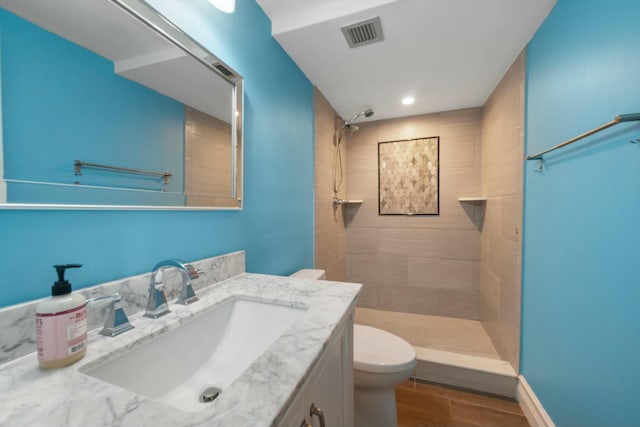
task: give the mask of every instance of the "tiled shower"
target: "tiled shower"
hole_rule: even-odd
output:
[[[415,346],[428,346],[421,337],[430,335],[429,326],[448,329],[462,341],[493,345],[496,357],[508,361],[517,373],[519,358],[522,197],[522,172],[524,153],[524,78],[526,53],[521,52],[483,107],[359,123],[360,131],[355,135],[348,135],[342,145],[345,176],[342,198],[363,200],[362,204],[349,204],[333,209],[331,168],[336,113],[319,91],[315,90],[316,128],[316,196],[315,267],[327,270],[329,280],[353,281],[364,285],[358,304],[360,319],[397,332],[408,329],[403,335]],[[378,214],[378,143],[382,142],[440,136],[439,168],[439,216],[382,216]],[[479,201],[460,201],[459,198],[484,198]]]

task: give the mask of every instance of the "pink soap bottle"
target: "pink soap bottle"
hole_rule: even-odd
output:
[[[86,300],[81,294],[71,294],[71,285],[64,277],[66,268],[80,268],[81,264],[70,264],[66,265],[55,265],[59,279],[52,286],[52,297],[40,303],[36,308],[37,348],[39,365],[43,368],[56,368],[70,365],[83,357],[86,353],[87,341],[86,310]]]

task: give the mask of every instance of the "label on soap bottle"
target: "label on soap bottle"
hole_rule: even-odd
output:
[[[37,343],[38,360],[41,362],[53,361],[69,357],[85,349],[87,337],[86,316],[86,305],[57,313],[36,313]]]

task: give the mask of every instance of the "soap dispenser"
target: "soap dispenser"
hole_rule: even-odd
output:
[[[37,348],[38,360],[41,367],[46,369],[67,366],[82,358],[86,352],[87,337],[86,314],[86,300],[81,294],[71,294],[71,284],[64,278],[66,269],[82,267],[80,264],[54,265],[58,275],[58,279],[52,287],[52,297],[45,300],[36,306]]]

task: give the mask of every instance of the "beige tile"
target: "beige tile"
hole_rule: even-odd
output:
[[[344,258],[345,251],[346,237],[344,231],[337,228],[327,232],[316,234],[315,239],[315,264],[318,268],[327,270],[329,266],[341,258]]]
[[[374,285],[363,284],[358,300],[357,305],[358,307],[367,308],[378,308],[378,287]]]
[[[440,140],[440,161],[442,167],[455,168],[465,168],[469,167],[473,168],[479,165],[480,135],[478,134],[462,135],[442,136]]]
[[[314,107],[315,111],[316,119],[321,122],[332,120],[335,115],[334,109],[329,102],[319,90],[317,87],[314,87]]]
[[[483,115],[481,108],[363,123],[357,136],[348,136],[347,155],[347,186],[349,197],[365,200],[360,207],[345,218],[347,226],[347,266],[349,279],[379,286],[376,295],[377,304],[397,310],[437,313],[439,309],[437,294],[431,291],[442,288],[477,292],[480,280],[479,265],[481,244],[477,208],[464,208],[456,199],[462,195],[475,195],[480,193],[480,139]],[[440,216],[379,216],[378,211],[378,142],[440,135],[441,162],[440,181]],[[443,310],[449,313],[460,313],[467,317],[472,316],[468,296],[457,305],[445,294]],[[412,269],[412,278],[417,286],[409,287],[409,258],[430,259],[426,264],[415,263]]]
[[[480,232],[476,230],[451,230],[429,229],[385,229],[380,229],[379,240],[379,250],[381,254],[419,257],[467,260],[480,260]]]
[[[500,375],[473,369],[461,369],[457,367],[425,361],[420,361],[416,367],[415,376],[419,379],[436,383],[480,391],[496,395],[508,397],[514,399],[516,395],[516,389],[518,381],[517,377],[513,376]]]
[[[456,290],[440,289],[438,292],[438,315],[445,316],[455,317],[474,320],[479,320],[480,316],[479,315],[479,293],[472,291]]]
[[[409,313],[428,314],[437,314],[438,307],[437,290],[424,288],[418,288],[406,286],[380,286],[378,289],[378,300],[379,298],[378,308],[382,310],[400,311]]]
[[[519,362],[519,350],[521,323],[520,318],[521,304],[519,292],[513,292],[509,289],[501,292],[499,311],[500,324],[499,324],[501,340],[497,340],[496,347],[502,358],[510,362],[514,369],[518,370]]]
[[[343,223],[342,212],[340,209],[336,210],[334,216],[334,209],[331,201],[331,197],[327,197],[321,198],[316,194],[315,219],[315,233],[325,233],[337,229],[344,229]]]
[[[522,173],[520,168],[515,166],[519,163],[521,163],[524,155],[522,147],[514,147],[503,152],[500,163],[495,162],[489,165],[492,174],[487,177],[489,184],[488,195],[507,195],[519,193],[522,188]]]
[[[393,287],[401,285],[406,285],[408,280],[408,261],[406,257],[402,257],[385,255],[350,255],[349,280],[353,282],[372,284],[382,287]]]
[[[371,152],[367,152],[361,149],[358,153],[348,152],[348,166],[345,170],[348,176],[355,174],[364,174],[366,173],[375,175],[375,180],[377,184],[378,168],[378,159],[376,150],[368,150]]]
[[[333,280],[346,280],[346,262],[345,258],[346,246],[346,238],[342,209],[334,210],[332,203],[333,190],[332,177],[336,113],[318,89],[314,87],[315,129],[315,151],[316,155],[315,168],[315,264],[316,268],[325,269],[329,278]],[[342,145],[343,163],[345,169],[344,178],[346,182],[346,147]],[[343,198],[346,193],[346,183],[340,193]]]
[[[449,126],[463,125],[470,122],[479,123],[481,122],[483,114],[482,108],[469,108],[465,109],[453,110],[445,112],[439,113],[439,116],[441,121],[441,125],[444,129]]]
[[[481,131],[482,193],[489,197],[486,210],[481,244],[480,293],[482,322],[501,356],[506,359],[517,369],[519,353],[520,309],[521,239],[520,233],[522,222],[522,168],[524,152],[524,98],[525,54],[524,50],[503,78],[485,105],[483,124]]]
[[[351,148],[360,146],[364,144],[368,145],[372,141],[377,144],[378,140],[378,124],[377,120],[372,122],[358,123],[359,131],[354,135],[350,135],[348,132],[346,135],[347,146]]]
[[[441,168],[440,173],[440,190],[443,195],[450,195],[456,198],[461,196],[480,195],[480,177],[479,168]]]
[[[480,266],[480,278],[481,282],[480,289],[480,296],[482,301],[481,308],[481,319],[483,323],[488,322],[496,322],[498,318],[502,280],[492,271],[491,266],[484,261],[481,261]]]
[[[441,165],[444,167],[475,167],[480,165],[480,140],[482,120],[482,109],[479,109],[463,110],[441,113],[440,139],[440,145]]]
[[[502,237],[517,242],[521,241],[522,217],[522,196],[518,194],[509,196],[502,197],[502,210],[501,214],[502,220],[500,231]]]
[[[383,228],[406,228],[408,220],[406,216],[390,215],[379,215],[379,211],[377,189],[375,195],[366,194],[359,196],[359,193],[355,190],[351,190],[354,197],[358,197],[362,197],[364,201],[358,211],[350,225],[354,227],[365,227],[370,228],[374,227]]]
[[[376,205],[378,198],[378,178],[377,171],[372,172],[353,174],[348,175],[348,194],[350,198],[364,199]]]
[[[330,194],[332,193],[332,166],[329,164],[317,163],[315,169],[315,186],[317,191],[321,191],[320,195],[326,196],[327,193]]]
[[[430,288],[437,289],[460,290],[469,291],[473,291],[473,281],[474,261],[441,259],[409,258],[409,278],[408,282],[409,286]]]
[[[483,237],[490,233],[495,234],[499,234],[502,228],[502,211],[503,213],[502,204],[502,197],[493,197],[489,196],[485,204],[485,214],[483,226]]]
[[[440,215],[436,216],[414,216],[407,221],[407,226],[411,228],[426,228],[449,229],[479,229],[475,222],[476,208],[475,203],[462,203],[458,201],[458,195],[449,195],[447,198],[441,195],[440,202]]]
[[[326,233],[331,231],[335,227],[342,224],[342,215],[340,211],[336,211],[336,215],[335,220],[333,214],[333,210],[331,206],[327,205],[326,209],[321,213],[316,213],[316,233]]]
[[[362,202],[358,203],[352,203],[346,204],[341,207],[344,221],[344,225],[346,229],[349,229],[352,222],[355,217],[358,213],[362,205]],[[363,200],[358,197],[347,197],[348,199],[353,200],[357,199],[358,200]]]
[[[502,238],[498,235],[491,235],[491,251],[488,258],[488,262],[491,266],[492,271],[500,276],[504,281],[514,286],[519,279],[520,273],[517,269],[517,256],[520,249],[520,245],[514,241]]]
[[[316,140],[315,161],[318,163],[322,163],[331,166],[333,161],[334,147],[332,143],[333,137],[334,132],[332,128],[324,128],[316,130]]]
[[[327,280],[338,281],[347,281],[346,268],[346,260],[344,256],[343,256],[338,259],[326,267],[325,272],[326,270]]]
[[[356,308],[355,323],[373,326],[393,333],[406,340],[414,346],[449,351],[495,359],[500,358],[480,321],[438,316],[364,308]]]
[[[472,290],[477,291],[479,294],[480,290],[480,280],[481,262],[479,261],[475,261],[473,262],[472,263]]]
[[[347,253],[352,255],[373,254],[377,253],[378,249],[378,229],[374,228],[361,228],[349,227],[347,231],[346,238],[347,247],[346,248]]]
[[[378,121],[378,142],[438,136],[440,132],[440,113],[418,116]]]

